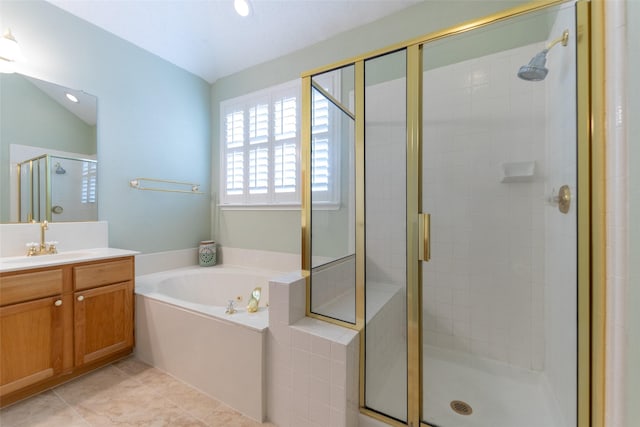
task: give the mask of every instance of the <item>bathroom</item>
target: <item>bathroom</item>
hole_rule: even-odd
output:
[[[82,90],[98,97],[98,158],[102,166],[99,170],[99,218],[109,224],[108,246],[141,252],[136,265],[136,274],[150,272],[157,263],[177,267],[192,261],[195,247],[200,240],[212,238],[219,242],[223,264],[226,248],[281,254],[299,259],[301,232],[299,209],[261,211],[221,209],[217,198],[190,196],[177,199],[154,193],[133,191],[129,186],[130,179],[141,176],[166,178],[199,183],[201,193],[218,194],[220,161],[218,150],[220,102],[296,79],[303,72],[498,11],[512,5],[501,2],[452,2],[447,7],[437,2],[423,2],[375,24],[370,24],[305,49],[219,79],[211,84],[156,57],[45,2],[3,2],[0,6],[1,28],[11,27],[28,57],[29,75]],[[638,258],[638,228],[631,219],[638,216],[640,180],[637,169],[630,166],[640,157],[630,135],[637,135],[638,100],[629,96],[628,106],[618,107],[619,93],[638,93],[638,83],[629,77],[638,72],[638,29],[625,23],[638,22],[638,2],[605,2],[608,42],[617,48],[608,51],[607,63],[626,64],[627,68],[612,66],[606,80],[611,94],[606,103],[610,111],[618,111],[618,122],[610,121],[607,149],[607,213],[607,312],[617,314],[607,322],[607,377],[615,380],[607,383],[607,426],[630,426],[639,415],[631,403],[638,400],[640,383],[638,368],[628,361],[637,360],[639,335],[637,314],[630,307],[637,305],[640,273],[632,261]],[[0,157],[3,166],[8,154],[3,143]],[[1,181],[5,182],[10,173],[3,167]],[[64,250],[64,239],[60,238],[60,249]],[[629,134],[628,147],[624,136]],[[558,53],[557,46],[550,55]]]

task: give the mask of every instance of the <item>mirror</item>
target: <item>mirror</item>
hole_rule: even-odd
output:
[[[49,220],[53,222],[74,221],[94,221],[98,220],[97,203],[97,98],[90,94],[20,74],[0,74],[0,223]]]

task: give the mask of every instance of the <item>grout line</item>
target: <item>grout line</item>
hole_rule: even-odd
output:
[[[87,420],[78,412],[76,408],[67,402],[57,391],[58,386],[57,386],[52,389],[51,390],[55,396],[59,399],[70,409],[88,426],[92,426],[92,424]],[[70,383],[66,383],[64,384],[68,384]]]

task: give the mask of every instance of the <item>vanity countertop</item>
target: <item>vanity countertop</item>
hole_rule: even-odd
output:
[[[135,255],[140,252],[114,248],[93,248],[91,249],[85,249],[62,252],[55,254],[50,254],[34,256],[24,256],[4,257],[0,258],[0,272],[5,272],[45,267],[104,259]]]

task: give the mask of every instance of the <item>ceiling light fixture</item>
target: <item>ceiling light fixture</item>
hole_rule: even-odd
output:
[[[0,39],[0,59],[6,61],[12,62],[21,59],[22,55],[18,44],[10,29],[8,29]]]
[[[14,72],[13,67],[14,62],[22,59],[22,56],[20,48],[10,29],[7,30],[1,38],[0,36],[0,72],[10,73]]]
[[[248,0],[234,0],[234,7],[236,11],[240,16],[245,17],[249,15],[251,11],[251,8]]]
[[[72,94],[70,93],[66,93],[66,98],[72,102],[77,103],[79,102],[78,98]]]

